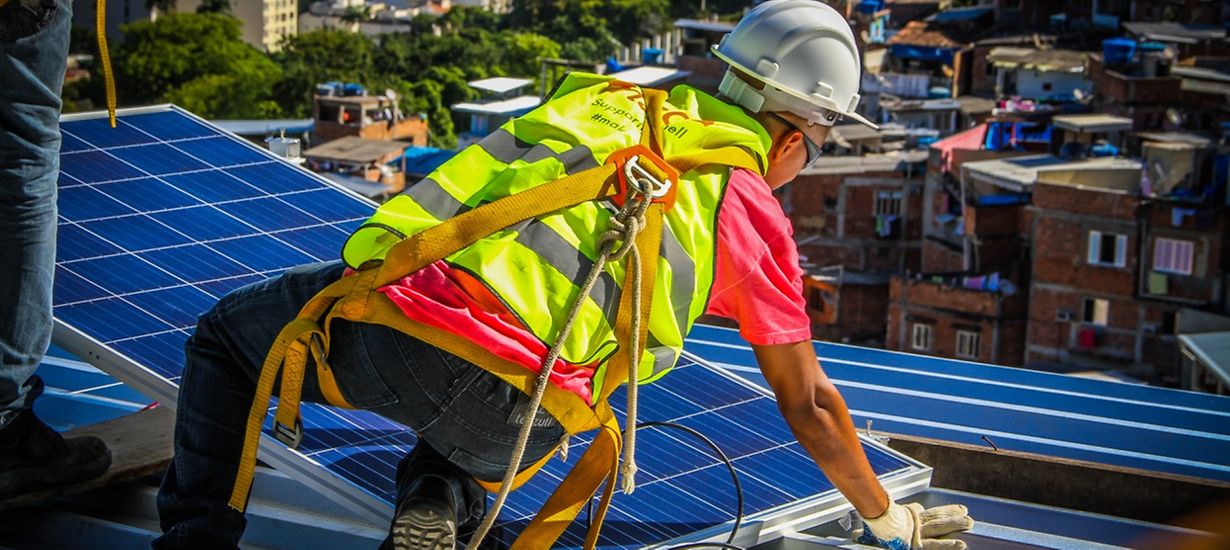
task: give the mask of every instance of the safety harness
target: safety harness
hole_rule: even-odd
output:
[[[273,428],[275,438],[293,448],[303,439],[299,402],[308,358],[314,359],[322,394],[331,405],[353,409],[339,389],[328,361],[330,324],[336,319],[388,326],[478,365],[533,397],[502,483],[479,482],[486,490],[497,493],[497,499],[470,543],[474,549],[492,526],[508,493],[533,476],[555,453],[518,472],[527,439],[540,406],[557,419],[569,435],[598,430],[591,445],[519,536],[513,548],[550,548],[602,484],[604,491],[586,537],[585,548],[593,548],[615,488],[621,448],[626,444],[623,473],[625,493],[633,490],[637,386],[636,366],[644,349],[665,211],[671,207],[679,175],[709,163],[761,171],[757,158],[741,147],[727,147],[663,159],[661,113],[667,93],[644,88],[647,115],[639,144],[609,155],[603,165],[557,179],[474,208],[395,243],[383,261],[372,261],[324,289],[309,301],[277,337],[263,365],[246,428],[243,452],[229,506],[241,512],[245,509],[253,478],[262,425],[278,374],[283,378]],[[465,248],[501,229],[588,201],[609,201],[621,206],[601,240],[600,252],[559,336],[537,374],[463,337],[410,319],[378,289]],[[614,327],[616,339],[627,352],[613,354],[607,366],[607,379],[591,407],[577,395],[554,386],[548,379],[581,302],[606,264],[630,257]],[[624,381],[629,386],[626,434],[622,434],[607,398]],[[641,285],[650,281],[650,293],[643,295]]]

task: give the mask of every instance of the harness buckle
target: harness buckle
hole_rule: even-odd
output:
[[[297,448],[303,439],[303,435],[302,422],[301,418],[296,418],[294,426],[287,426],[283,424],[275,419],[273,429],[275,438],[292,449]]]
[[[618,191],[611,198],[612,202],[622,208],[627,201],[630,189],[639,195],[649,195],[652,202],[664,204],[664,210],[670,210],[675,201],[676,192],[680,179],[679,171],[643,144],[637,144],[611,153],[606,160],[605,164],[614,164],[617,169]],[[654,190],[652,194],[646,192],[648,187],[645,183],[651,183]]]

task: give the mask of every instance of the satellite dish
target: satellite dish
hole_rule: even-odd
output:
[[[397,95],[395,91],[391,89],[386,89],[384,92],[385,97],[391,100],[396,101],[397,99]]]
[[[1072,92],[1073,96],[1079,102],[1083,102],[1087,96],[1087,92],[1079,88],[1075,88]]]
[[[1183,117],[1179,110],[1173,108],[1169,108],[1165,111],[1165,115],[1168,121],[1173,125],[1177,126],[1181,126],[1183,121]]]

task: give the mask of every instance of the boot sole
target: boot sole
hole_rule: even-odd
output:
[[[435,506],[411,506],[395,519],[392,529],[392,537],[395,550],[454,550],[456,536],[456,523],[446,512]]]

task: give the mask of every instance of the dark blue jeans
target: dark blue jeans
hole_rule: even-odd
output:
[[[0,8],[0,266],[0,367],[0,429],[8,424],[16,411],[30,408],[42,390],[42,381],[33,374],[49,344],[52,327],[52,291],[55,253],[57,180],[59,171],[61,90],[65,75],[72,2],[60,0],[55,6],[28,8],[15,0]]]
[[[317,292],[340,277],[345,267],[339,262],[297,267],[278,277],[233,291],[200,318],[195,332],[186,344],[187,356],[177,404],[174,459],[165,476],[157,501],[164,534],[155,544],[155,548],[235,548],[245,526],[244,517],[227,506],[242,447],[243,432],[261,366],[277,334]],[[450,481],[460,524],[479,519],[485,496],[472,478],[500,480],[519,429],[514,419],[528,404],[527,396],[486,371],[444,351],[383,326],[336,321],[332,329],[329,360],[341,391],[348,402],[409,426],[420,438],[419,444],[398,467],[399,492],[418,476],[435,475]],[[539,413],[549,420],[535,429],[522,465],[529,465],[554,449],[564,431],[544,410]],[[315,369],[309,365],[303,391],[304,401],[325,402],[318,388]]]

